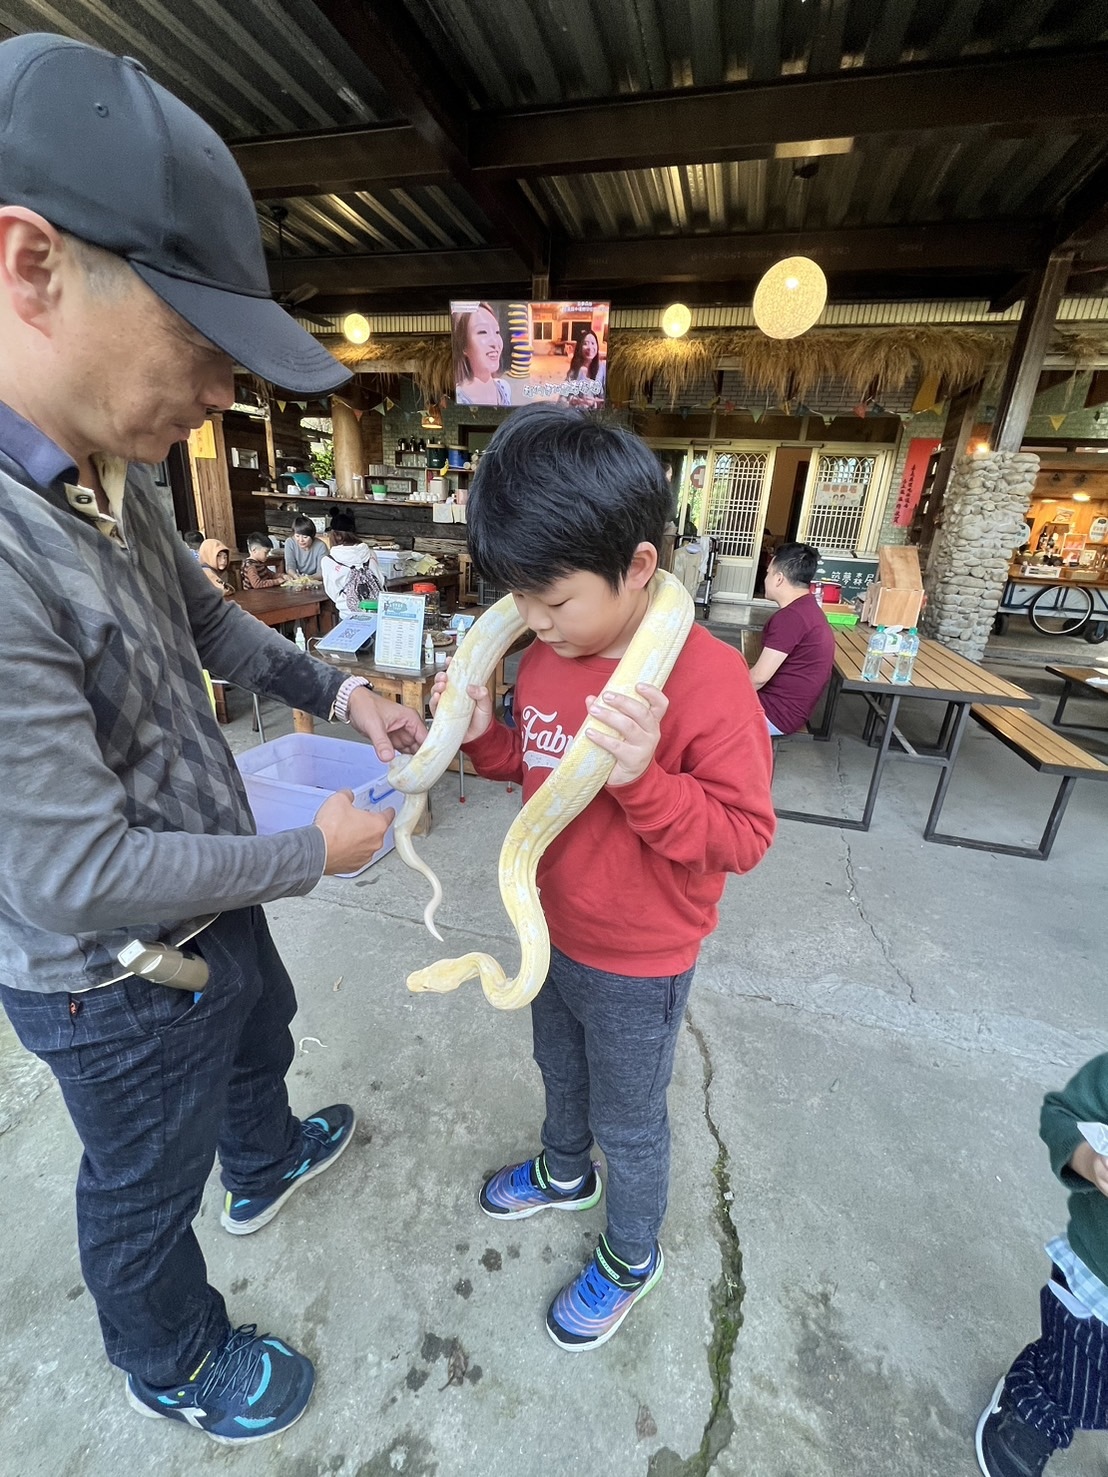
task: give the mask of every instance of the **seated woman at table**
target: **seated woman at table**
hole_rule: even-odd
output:
[[[230,562],[230,549],[224,544],[215,538],[208,538],[201,543],[198,553],[198,558],[202,569],[211,583],[223,592],[225,598],[231,598],[234,592],[234,587],[226,578]]]
[[[272,569],[268,562],[274,551],[267,535],[260,531],[247,536],[247,558],[242,565],[242,584],[244,589],[255,590],[281,587],[284,583],[283,578]]]
[[[312,519],[302,514],[293,519],[292,536],[285,541],[285,571],[288,576],[319,578],[321,564],[328,548],[316,535],[316,526]]]
[[[373,550],[358,539],[354,533],[341,528],[331,528],[331,550],[322,558],[321,573],[325,590],[341,614],[358,610],[362,601],[375,598],[383,587],[383,579]]]

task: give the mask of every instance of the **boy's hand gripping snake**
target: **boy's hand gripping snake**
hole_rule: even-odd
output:
[[[549,968],[549,935],[536,887],[537,865],[547,846],[591,801],[607,781],[616,759],[586,737],[585,725],[610,733],[608,726],[591,717],[573,739],[557,768],[522,808],[507,832],[499,858],[500,894],[521,946],[521,967],[512,979],[491,955],[476,952],[438,962],[408,975],[407,985],[413,991],[449,992],[471,977],[478,977],[490,1004],[505,1010],[528,1004],[541,988]],[[432,935],[441,939],[433,920],[443,894],[438,878],[413,850],[412,833],[426,807],[426,793],[442,775],[461,745],[474,708],[467,686],[486,686],[501,657],[526,628],[510,595],[484,613],[465,637],[454,657],[428,738],[414,756],[396,759],[388,772],[393,786],[407,796],[394,825],[395,845],[405,863],[426,877],[434,891],[423,918]],[[652,579],[650,606],[605,689],[635,698],[638,682],[663,687],[693,624],[694,606],[688,591],[671,575],[659,570]]]

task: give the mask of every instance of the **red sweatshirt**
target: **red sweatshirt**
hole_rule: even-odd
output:
[[[715,928],[726,873],[751,871],[767,850],[776,828],[771,795],[771,747],[765,718],[740,654],[695,625],[664,688],[670,702],[653,762],[636,782],[602,791],[552,843],[539,864],[538,880],[553,945],[576,961],[609,972],[647,978],[682,973],[696,961],[701,940]],[[602,694],[618,663],[613,659],[561,657],[535,641],[521,659],[516,688],[514,731],[497,722],[465,751],[482,777],[521,783],[525,802],[537,791],[587,716],[586,697]]]

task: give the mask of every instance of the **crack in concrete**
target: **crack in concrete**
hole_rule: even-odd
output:
[[[878,930],[867,914],[858,889],[849,832],[840,829],[839,834],[844,847],[848,899],[854,906],[861,920],[871,934],[888,966],[905,989],[909,1003],[917,1003],[915,989],[911,979],[893,959],[889,942]],[[842,741],[836,741],[836,771],[844,809],[847,795],[846,778],[842,763]]]
[[[917,1004],[915,989],[911,980],[893,958],[890,945],[867,914],[858,889],[851,847],[847,833],[840,831],[845,851],[845,869],[847,881],[847,898],[854,906],[860,919],[870,932],[888,966],[906,990],[909,1003]]]
[[[668,1446],[655,1451],[648,1464],[647,1477],[705,1477],[734,1435],[735,1424],[730,1405],[732,1360],[743,1318],[742,1306],[745,1295],[742,1251],[729,1207],[733,1200],[729,1155],[711,1111],[711,1090],[715,1072],[706,1039],[688,1011],[684,1020],[701,1056],[705,1122],[718,1151],[712,1170],[716,1185],[716,1217],[721,1256],[721,1274],[711,1291],[712,1334],[707,1353],[712,1390],[711,1405],[698,1450],[685,1460]]]

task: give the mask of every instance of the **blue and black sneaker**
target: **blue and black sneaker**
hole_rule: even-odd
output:
[[[661,1247],[656,1242],[650,1260],[644,1269],[636,1271],[612,1252],[606,1237],[602,1234],[593,1257],[581,1273],[556,1296],[547,1313],[547,1329],[554,1342],[567,1351],[578,1352],[600,1346],[613,1336],[638,1300],[645,1296],[663,1275],[664,1259]]]
[[[235,1445],[267,1439],[287,1429],[299,1419],[308,1405],[316,1376],[311,1361],[271,1334],[258,1335],[256,1325],[245,1325],[234,1331],[220,1349],[209,1351],[192,1374],[178,1385],[165,1388],[153,1387],[132,1374],[127,1376],[126,1390],[129,1403],[144,1416],[174,1420],[194,1426],[220,1444]]]
[[[341,1104],[325,1108],[302,1122],[302,1154],[297,1164],[270,1194],[249,1196],[237,1195],[229,1190],[226,1194],[221,1219],[222,1228],[236,1235],[247,1235],[259,1230],[272,1220],[290,1196],[303,1185],[332,1165],[351,1142],[356,1121],[353,1110],[347,1105]]]
[[[579,1211],[593,1208],[599,1201],[603,1190],[597,1164],[592,1164],[588,1173],[576,1187],[562,1191],[550,1183],[544,1152],[536,1158],[500,1169],[485,1181],[479,1195],[480,1208],[488,1215],[500,1219],[518,1219],[528,1217],[545,1208]]]

